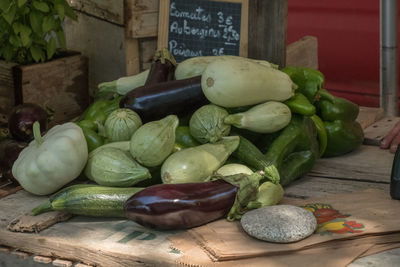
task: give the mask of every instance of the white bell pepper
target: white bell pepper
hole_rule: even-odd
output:
[[[12,169],[12,174],[25,190],[36,195],[47,195],[55,192],[65,185],[79,176],[86,164],[88,157],[88,153],[87,144],[81,128],[74,123],[70,122],[54,126],[42,137],[40,133],[40,125],[36,121],[33,126],[34,140],[30,142],[29,146],[22,150],[18,158],[14,163]]]

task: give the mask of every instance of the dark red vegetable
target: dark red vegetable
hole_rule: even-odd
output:
[[[176,66],[176,61],[171,53],[168,49],[164,48],[164,49],[159,50],[155,53],[145,85],[149,85],[167,81],[174,80],[174,74]]]
[[[19,142],[15,140],[10,139],[6,139],[1,141],[0,142],[0,180],[11,180],[16,181],[11,172],[14,161],[17,159],[20,153],[28,144],[28,143],[23,142]]]
[[[18,140],[27,142],[33,139],[33,133],[32,129],[34,121],[38,121],[40,124],[40,128],[41,132],[45,132],[47,129],[48,118],[48,114],[43,108],[36,104],[32,103],[24,103],[17,106],[11,111],[8,122],[8,126],[11,134],[14,138]]]
[[[176,80],[155,84],[142,86],[133,90],[123,97],[120,102],[120,108],[128,108],[138,113],[143,122],[158,120],[168,115],[174,114],[178,116],[189,114],[208,102],[207,98],[205,97],[201,88],[201,76],[196,76],[196,77],[180,80]]]
[[[151,186],[137,193],[128,199],[124,205],[124,209],[126,217],[146,227],[164,230],[173,229],[186,229],[202,225],[223,217],[228,213],[234,203],[238,188],[235,186],[223,180],[210,181],[212,182],[196,183],[168,184],[162,184]]]

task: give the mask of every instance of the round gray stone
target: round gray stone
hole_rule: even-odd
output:
[[[299,207],[290,205],[276,205],[274,206],[267,206],[252,210],[244,214],[241,220],[241,224],[246,233],[255,238],[266,241],[280,243],[287,243],[299,241],[311,235],[317,229],[317,221],[315,217],[311,212]]]

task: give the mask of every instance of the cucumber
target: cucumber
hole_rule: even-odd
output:
[[[266,156],[251,142],[242,136],[238,136],[240,137],[240,142],[238,148],[233,152],[233,156],[240,160],[241,161],[249,167],[255,170],[256,171],[262,171],[267,167],[271,166],[271,161],[267,160]]]
[[[262,65],[248,60],[232,59],[226,59],[224,60],[216,60],[212,63],[208,64],[201,77],[201,86],[204,94],[209,101],[214,104],[223,107],[237,107],[262,103],[271,100],[280,101],[284,101],[290,98],[294,95],[294,89],[297,87],[286,73],[276,69],[268,67]]]
[[[134,187],[124,188],[108,187],[96,185],[84,184],[77,184],[65,188],[50,196],[49,199],[32,210],[32,215],[38,215],[45,212],[52,211],[64,211],[76,215],[80,215],[100,217],[118,217],[125,218],[123,207],[126,200],[130,197],[145,188]]]

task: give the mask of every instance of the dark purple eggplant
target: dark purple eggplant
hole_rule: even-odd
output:
[[[201,76],[196,76],[196,77],[180,80],[176,80],[155,84],[142,86],[133,90],[123,97],[120,102],[120,108],[128,108],[138,113],[138,114],[144,122],[163,119],[165,116],[173,114],[179,116],[187,115],[209,102],[203,93],[201,86]]]
[[[38,121],[40,124],[40,128],[41,132],[45,132],[47,130],[48,118],[48,114],[45,109],[38,105],[33,103],[24,103],[17,106],[11,111],[8,122],[8,126],[12,137],[18,140],[27,142],[33,140],[33,131],[32,129],[34,121]]]
[[[14,162],[18,157],[20,153],[28,144],[28,143],[23,142],[19,142],[15,140],[10,139],[7,139],[0,141],[0,180],[11,180],[16,181],[12,174],[12,167]]]
[[[223,217],[228,213],[234,203],[236,195],[238,191],[237,187],[223,180],[210,181],[212,182],[196,183],[168,184],[162,184],[151,186],[137,193],[128,199],[124,206],[124,210],[126,217],[146,227],[163,230],[182,229],[187,229],[202,225]]]
[[[175,70],[177,64],[172,54],[168,49],[164,48],[165,49],[158,50],[155,54],[150,69],[148,76],[146,80],[145,85],[155,84],[167,81],[174,80],[174,76]]]

